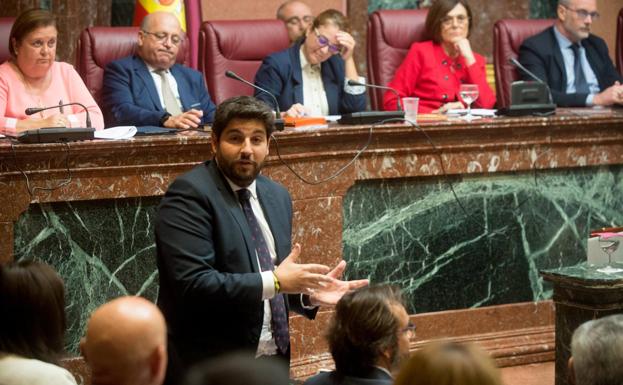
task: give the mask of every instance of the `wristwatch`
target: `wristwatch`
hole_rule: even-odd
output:
[[[161,118],[159,121],[159,126],[164,127],[167,120],[171,115],[170,113],[166,112]]]

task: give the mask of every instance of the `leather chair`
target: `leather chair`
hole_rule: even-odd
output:
[[[217,104],[231,97],[241,95],[253,95],[255,89],[235,80],[225,77],[225,71],[230,70],[252,83],[256,73],[262,61],[267,55],[284,49],[289,46],[288,34],[281,20],[224,20],[222,21],[208,21],[203,23],[199,35],[199,70],[204,74],[211,97]]]
[[[15,19],[14,17],[0,17],[0,36],[2,37],[0,40],[0,63],[4,62],[10,58],[9,45],[9,41],[8,41],[11,29]]]
[[[82,78],[97,103],[101,104],[101,92],[105,67],[110,62],[131,55],[135,52],[139,27],[89,27],[82,31],[77,43],[76,56],[76,69]],[[186,65],[190,62],[188,44],[187,40],[184,40],[178,52],[177,62]]]
[[[375,11],[369,16],[367,38],[367,55],[368,83],[385,86],[392,80],[397,69],[402,62],[413,42],[424,40],[426,9],[416,10],[383,10]],[[384,90],[370,89],[369,92],[372,110],[382,110]]]
[[[617,22],[616,45],[616,64],[619,71],[623,77],[623,9],[622,7],[618,15]]]
[[[509,58],[517,58],[520,46],[526,38],[530,37],[540,32],[554,24],[555,19],[500,19],[494,25],[494,40],[493,51],[497,104],[498,108],[506,107],[510,105],[510,88],[512,82],[520,79],[519,73],[513,64],[509,63]]]
[[[184,0],[184,4],[186,17],[186,35],[188,36],[189,44],[190,66],[194,69],[198,69],[198,64],[199,44],[198,40],[199,30],[201,26],[201,15],[202,17],[201,1],[193,0]]]

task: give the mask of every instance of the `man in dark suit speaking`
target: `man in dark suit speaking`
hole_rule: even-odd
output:
[[[201,124],[212,123],[215,106],[208,93],[203,76],[200,72],[176,63],[177,55],[184,38],[179,22],[174,15],[166,12],[156,12],[146,16],[142,22],[138,35],[136,54],[110,63],[105,68],[102,92],[103,108],[106,126],[128,125],[143,126],[159,126],[183,129],[196,128]]]
[[[289,194],[284,187],[259,174],[269,150],[268,140],[273,129],[274,117],[270,107],[255,98],[243,96],[227,100],[218,107],[212,129],[212,148],[215,158],[196,167],[173,182],[161,202],[156,225],[157,260],[160,279],[159,304],[168,323],[170,364],[167,378],[179,380],[179,373],[200,360],[230,351],[244,349],[253,351],[256,356],[273,356],[289,358],[288,310],[292,310],[313,319],[319,305],[334,305],[345,292],[368,284],[367,280],[341,281],[340,277],[345,267],[344,260],[334,269],[318,264],[298,264],[300,245],[291,246],[292,206]]]
[[[532,37],[525,40],[519,51],[519,62],[549,85],[554,103],[563,107],[623,104],[623,80],[610,59],[606,43],[600,38],[590,33],[592,23],[599,18],[595,0],[558,0],[557,19],[555,25]],[[532,80],[526,73],[520,75],[526,80]]]

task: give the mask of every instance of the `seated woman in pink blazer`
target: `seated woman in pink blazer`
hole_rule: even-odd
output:
[[[25,114],[25,109],[31,107],[45,107],[58,105],[62,103],[77,102],[84,104],[89,111],[92,124],[96,129],[103,129],[104,125],[102,113],[80,77],[70,64],[55,61],[57,38],[56,20],[48,10],[32,9],[24,12],[15,20],[9,36],[9,47],[11,58],[0,66],[0,134],[15,136],[25,130],[46,127],[86,127],[86,115],[81,106],[75,105],[51,109],[29,116]]]

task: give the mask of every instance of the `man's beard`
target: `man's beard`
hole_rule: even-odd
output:
[[[232,182],[241,187],[248,187],[256,178],[263,166],[263,163],[258,163],[249,159],[237,159],[231,162],[224,159],[218,152],[216,155],[218,165],[220,169]],[[246,172],[241,169],[243,168],[251,168],[251,170]]]

